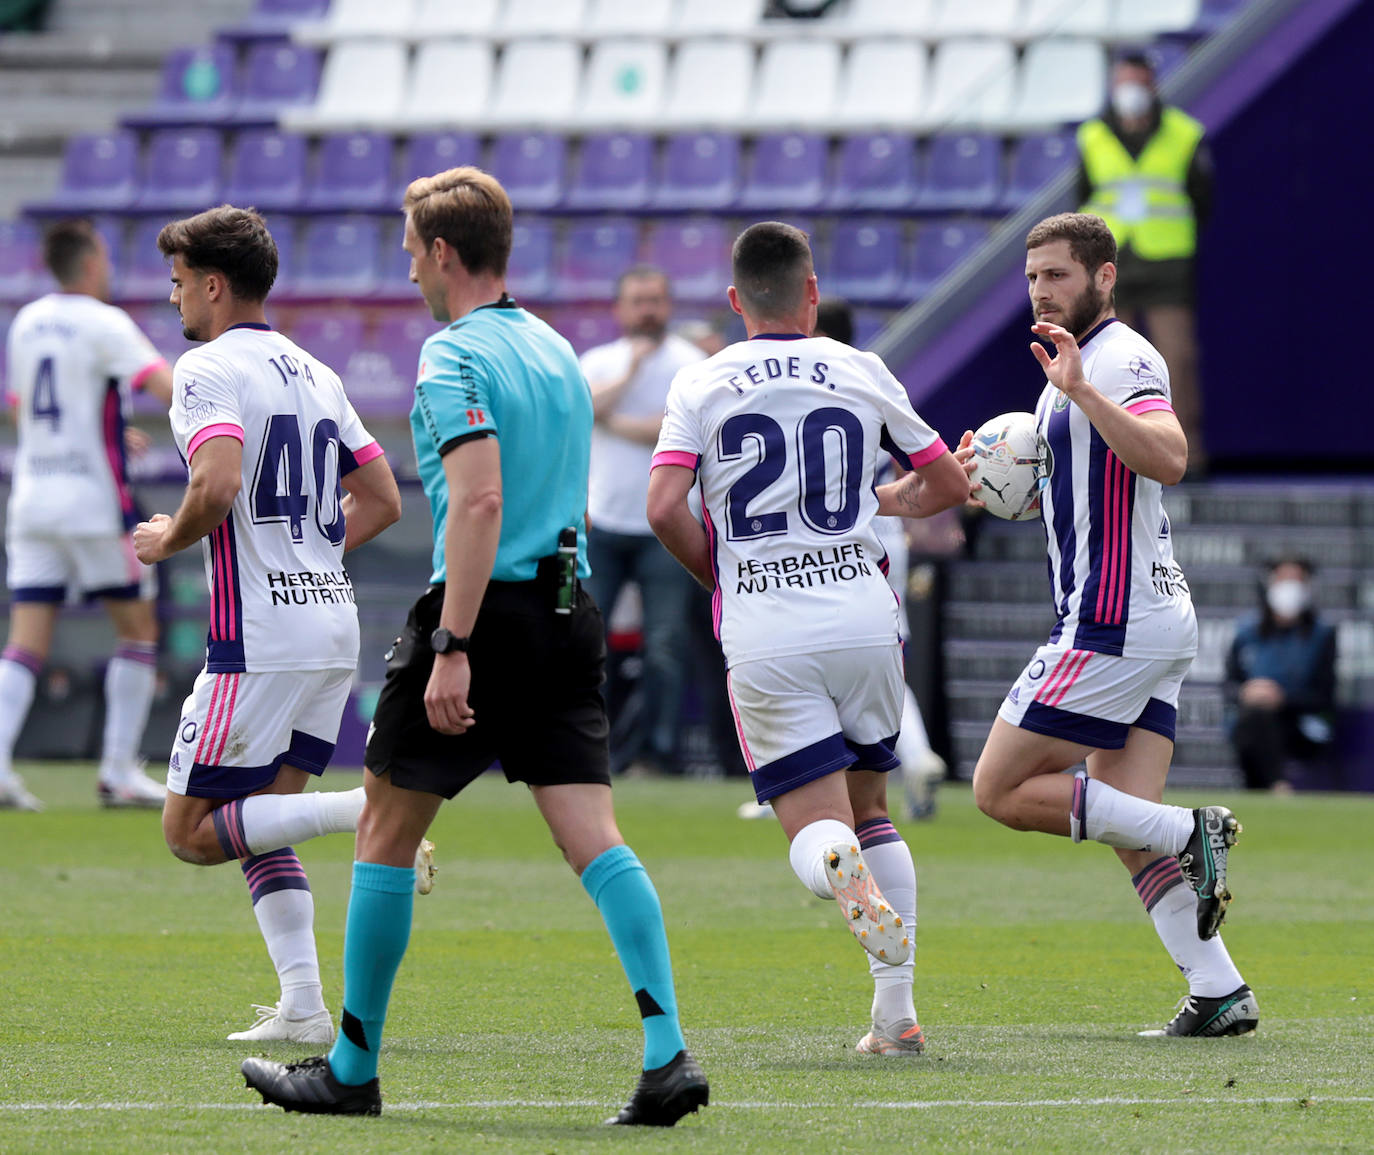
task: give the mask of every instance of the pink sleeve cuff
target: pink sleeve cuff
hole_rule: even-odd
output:
[[[187,460],[191,458],[202,444],[214,438],[227,436],[232,437],[242,443],[244,439],[244,432],[240,426],[230,423],[220,423],[201,428],[193,437],[188,445]]]
[[[676,451],[670,450],[657,453],[653,456],[651,463],[651,470],[663,465],[678,466],[696,471],[700,459],[699,455],[684,451]]]
[[[384,451],[378,442],[374,441],[352,453],[356,466],[361,466],[376,458],[384,455]]]
[[[938,458],[949,450],[942,438],[937,437],[933,443],[917,453],[909,455],[912,469],[918,469]]]
[[[1161,410],[1173,413],[1174,411],[1169,401],[1161,397],[1151,397],[1131,405],[1126,406],[1127,411],[1135,415],[1139,415],[1154,411]]]
[[[138,371],[131,380],[131,386],[133,390],[139,390],[150,375],[159,370],[168,368],[168,364],[165,359],[160,358]]]

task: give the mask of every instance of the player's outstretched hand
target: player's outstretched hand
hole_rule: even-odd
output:
[[[981,489],[981,483],[973,482],[972,477],[975,467],[972,444],[973,431],[967,429],[963,434],[953,454],[956,460],[960,463],[971,482],[970,495],[965,503],[965,507],[982,509],[986,507],[986,503],[976,497],[976,493]]]
[[[455,735],[464,732],[475,723],[475,715],[468,702],[471,677],[471,669],[465,653],[436,654],[433,669],[425,691],[424,699],[429,725],[440,733]]]
[[[133,532],[133,545],[139,561],[146,565],[151,565],[163,560],[170,555],[165,548],[165,538],[173,520],[166,514],[154,514],[150,520],[138,523]]]
[[[1045,372],[1048,381],[1071,399],[1086,382],[1083,373],[1081,355],[1077,342],[1073,335],[1060,326],[1047,322],[1039,322],[1032,325],[1032,332],[1053,342],[1056,356],[1052,357],[1040,342],[1033,342],[1030,347],[1033,354]]]

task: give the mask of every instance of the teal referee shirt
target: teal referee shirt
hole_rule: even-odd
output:
[[[501,300],[474,310],[427,339],[422,349],[410,421],[421,482],[432,509],[434,543],[432,583],[445,581],[444,533],[449,496],[441,457],[468,439],[488,435],[499,439],[503,498],[501,533],[491,578],[500,581],[525,581],[535,578],[538,559],[556,552],[559,530],[570,525],[578,528],[578,575],[589,577],[584,528],[593,412],[590,391],[569,341],[504,295]]]

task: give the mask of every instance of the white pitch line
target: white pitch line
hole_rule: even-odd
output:
[[[1341,1105],[1374,1103],[1374,1096],[1290,1095],[1237,1097],[1205,1096],[1151,1097],[1106,1097],[1015,1100],[958,1099],[901,1101],[861,1101],[844,1104],[845,1109],[880,1109],[885,1110],[1070,1108],[1104,1106],[1168,1106],[1192,1104],[1221,1105]],[[90,1102],[67,1101],[59,1102],[0,1103],[0,1113],[101,1111],[112,1112],[206,1110],[257,1111],[270,1109],[263,1103],[180,1103],[125,1101]],[[419,1101],[383,1103],[386,1112],[433,1110],[611,1108],[607,1102],[587,1100],[481,1100],[464,1102]],[[841,1105],[829,1102],[755,1101],[715,1102],[710,1107],[729,1110],[831,1110]]]

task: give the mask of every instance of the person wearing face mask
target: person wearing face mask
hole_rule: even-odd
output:
[[[1169,367],[1174,408],[1189,443],[1189,476],[1198,477],[1207,471],[1198,378],[1194,272],[1197,234],[1211,211],[1214,168],[1201,123],[1159,99],[1153,65],[1142,52],[1122,55],[1113,67],[1109,103],[1102,115],[1081,125],[1077,134],[1081,160],[1077,191],[1084,210],[1106,219],[1118,243],[1117,315],[1133,327],[1145,330]]]
[[[1286,792],[1290,788],[1283,774],[1289,760],[1308,760],[1330,749],[1335,695],[1336,636],[1333,627],[1319,618],[1311,603],[1312,565],[1305,559],[1289,555],[1269,567],[1259,612],[1239,623],[1227,660],[1227,683],[1236,711],[1231,737],[1247,788]]]

